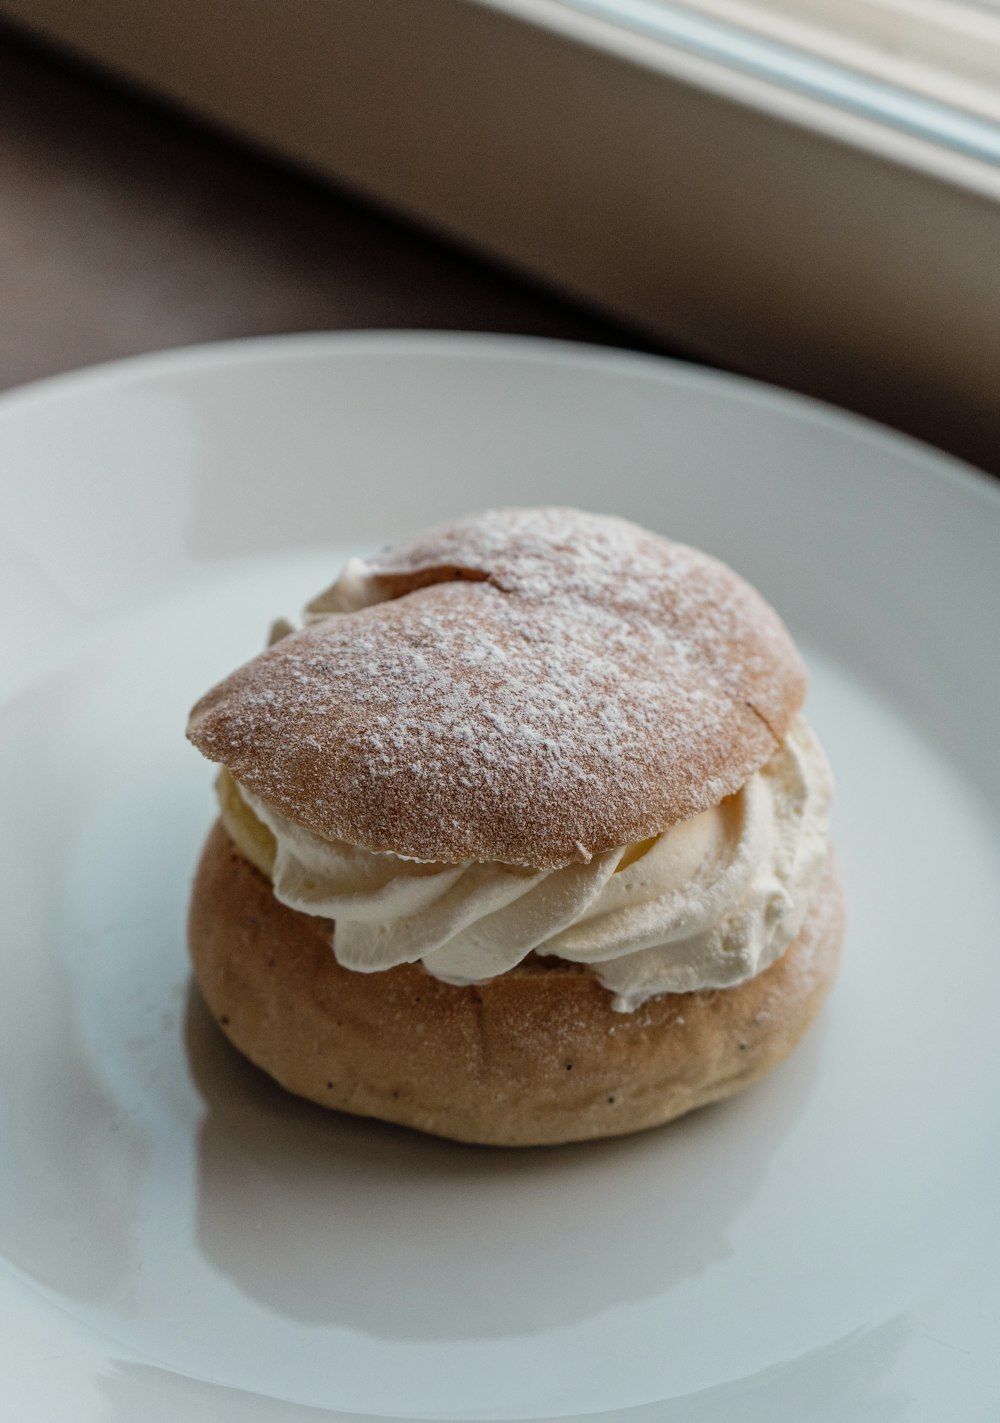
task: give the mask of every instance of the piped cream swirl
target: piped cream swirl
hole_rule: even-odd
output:
[[[323,839],[289,820],[241,786],[242,801],[275,839],[271,874],[276,897],[291,908],[332,920],[332,950],[344,968],[372,973],[419,960],[433,976],[452,984],[480,983],[510,970],[532,952],[587,965],[614,996],[614,1007],[625,1012],[660,994],[734,986],[762,973],[797,936],[817,890],[827,855],[832,778],[823,751],[805,719],[798,717],[773,757],[732,797],[638,847],[621,847],[556,870],[534,870],[498,863],[437,864],[415,861]],[[224,818],[233,832],[235,815],[223,802]]]

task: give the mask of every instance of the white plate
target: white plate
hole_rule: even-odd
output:
[[[601,1417],[639,1423],[996,1419],[1000,1407],[998,1230],[1000,926],[997,612],[1000,608],[1000,496],[983,477],[863,423],[746,383],[646,358],[519,340],[377,336],[271,340],[146,359],[48,383],[0,401],[0,604],[6,648],[0,704],[0,956],[0,1417],[80,1423],[307,1423],[320,1417],[493,1418]],[[338,569],[342,556],[449,514],[497,502],[553,502],[620,512],[729,559],[784,612],[814,667],[811,711],[840,777],[836,827],[850,892],[851,922],[843,978],[820,1022],[795,1057],[745,1097],[633,1140],[519,1154],[464,1148],[324,1113],[286,1098],[225,1046],[190,990],[183,941],[185,897],[200,839],[213,814],[209,769],[182,739],[186,707],[202,689],[257,648],[272,614],[294,610]]]

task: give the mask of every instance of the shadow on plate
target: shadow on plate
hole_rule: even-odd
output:
[[[250,1297],[285,1317],[312,1324],[334,1324],[395,1340],[494,1338],[550,1329],[666,1290],[730,1254],[727,1231],[756,1191],[772,1154],[807,1106],[824,1031],[819,1023],[790,1062],[739,1099],[701,1110],[663,1129],[600,1143],[514,1150],[460,1145],[385,1124],[330,1112],[290,1096],[240,1056],[220,1033],[192,983],[187,1000],[185,1038],[193,1078],[207,1108],[198,1140],[197,1241],[206,1259]]]

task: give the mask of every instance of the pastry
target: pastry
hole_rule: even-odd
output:
[[[190,908],[189,941],[196,976],[211,1012],[236,1046],[291,1091],[331,1107],[466,1141],[522,1146],[603,1137],[647,1128],[744,1088],[788,1054],[815,1015],[836,974],[842,931],[841,888],[827,829],[832,782],[824,754],[801,712],[807,676],[784,624],[758,594],[721,562],[619,519],[562,509],[505,509],[477,515],[413,537],[366,564],[353,559],[330,590],[307,607],[303,628],[280,627],[273,645],[206,694],[191,711],[188,737],[217,763],[220,816],[203,851]]]

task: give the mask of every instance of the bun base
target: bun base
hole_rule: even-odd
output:
[[[833,858],[799,937],[770,969],[736,988],[663,995],[626,1014],[612,1010],[612,996],[586,967],[539,956],[480,986],[456,987],[437,981],[417,963],[366,975],[340,967],[331,949],[327,921],[289,909],[274,898],[270,882],[242,856],[219,823],[206,842],[196,876],[189,918],[189,943],[195,974],[209,1009],[235,1046],[291,1092],[330,1108],[385,1120],[464,1142],[524,1146],[609,1137],[649,1128],[746,1088],[788,1055],[813,1020],[837,973],[843,924],[842,890]]]

